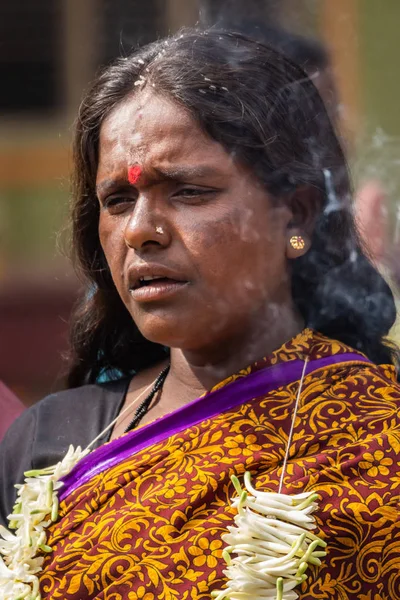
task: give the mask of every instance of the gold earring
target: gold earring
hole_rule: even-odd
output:
[[[304,249],[306,244],[304,238],[300,235],[295,235],[290,238],[289,242],[291,246],[294,250],[302,250]]]
[[[158,226],[154,229],[156,229],[156,233],[162,235],[164,232],[162,227],[160,226]]]

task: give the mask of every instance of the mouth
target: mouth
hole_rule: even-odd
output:
[[[190,284],[188,281],[175,279],[167,276],[154,274],[155,275],[144,275],[137,278],[129,289],[130,294],[133,299],[138,302],[146,302],[163,299],[167,297],[175,294]]]
[[[138,278],[138,279],[130,289],[133,291],[145,287],[151,287],[155,285],[160,285],[164,284],[177,283],[177,280],[167,277],[159,275],[159,276],[156,275],[152,276],[143,276]]]

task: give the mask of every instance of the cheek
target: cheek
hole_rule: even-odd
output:
[[[224,313],[227,309],[226,302],[235,307],[235,311],[246,311],[250,307],[259,305],[269,298],[274,299],[280,297],[282,288],[288,288],[288,276],[285,255],[285,236],[282,228],[278,224],[264,216],[257,219],[251,210],[241,211],[236,214],[213,219],[205,224],[198,224],[193,228],[190,238],[190,252],[207,288],[203,288],[205,301],[212,303],[218,313]]]
[[[105,256],[109,265],[109,258],[112,254],[110,250],[111,232],[112,234],[111,228],[107,226],[107,220],[100,216],[98,230],[99,240]]]
[[[100,243],[113,279],[117,288],[119,288],[123,270],[122,268],[125,257],[126,245],[120,241],[123,240],[121,229],[122,228],[114,223],[110,223],[110,217],[100,217],[98,230]]]
[[[257,217],[254,210],[245,206],[232,220],[232,225],[234,233],[243,245],[257,245],[264,239],[269,230],[269,222],[264,222],[264,218]]]
[[[235,273],[243,275],[243,271],[249,275],[260,274],[260,270],[266,271],[274,265],[281,268],[285,265],[285,248],[286,240],[282,227],[276,222],[264,215],[260,218],[256,217],[255,212],[250,209],[246,209],[219,218],[215,218],[205,223],[195,224],[191,231],[190,242],[193,257],[195,256],[199,263],[212,273]]]

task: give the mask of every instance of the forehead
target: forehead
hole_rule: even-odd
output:
[[[127,165],[139,162],[144,167],[149,163],[177,162],[202,160],[206,158],[224,162],[229,161],[229,157],[221,145],[207,136],[187,110],[167,98],[161,97],[153,92],[144,90],[134,96],[126,99],[122,104],[115,108],[103,123],[100,133],[100,146],[99,169],[104,167],[106,162],[110,170],[110,157],[114,161],[123,162]]]

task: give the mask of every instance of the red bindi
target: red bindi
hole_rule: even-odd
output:
[[[138,165],[132,165],[128,170],[128,179],[129,183],[133,185],[137,183],[142,173],[142,167]]]

